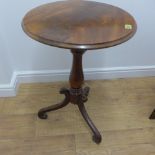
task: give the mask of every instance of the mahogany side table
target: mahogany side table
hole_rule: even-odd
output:
[[[65,95],[65,99],[61,102],[57,104],[41,109],[38,113],[39,118],[43,119],[47,119],[47,112],[59,109],[64,107],[71,102],[72,103],[77,105],[83,117],[88,125],[92,131],[93,135],[93,139],[96,143],[100,143],[102,138],[100,133],[91,120],[86,111],[84,104],[87,100],[87,98],[89,91],[89,87],[83,88],[82,86],[84,82],[84,77],[82,63],[82,57],[84,53],[88,50],[98,49],[110,47],[120,44],[128,40],[135,34],[137,27],[136,23],[134,19],[130,14],[123,10],[117,7],[110,5],[98,2],[77,0],[78,1],[63,1],[46,4],[38,7],[34,9],[27,13],[23,20],[22,25],[24,31],[32,38],[40,42],[48,45],[57,47],[62,48],[70,49],[73,56],[73,63],[69,80],[70,84],[70,88],[61,88],[60,93]]]

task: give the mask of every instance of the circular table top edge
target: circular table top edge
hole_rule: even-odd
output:
[[[41,38],[34,36],[36,35],[32,35],[32,34],[27,32],[23,26],[23,21],[22,23],[22,27],[25,33],[31,38],[41,43],[45,43],[43,44],[47,45],[60,48],[69,49],[76,49],[91,50],[106,48],[116,46],[121,44],[127,41],[133,37],[137,30],[137,26],[135,25],[136,26],[133,32],[134,33],[131,33],[127,36],[123,38],[119,38],[121,39],[115,41],[109,42],[102,44],[104,43],[96,44],[77,44],[63,43],[45,39],[40,37]]]
[[[110,6],[113,6],[126,12],[127,13],[133,18],[134,22],[133,30],[126,36],[110,42],[99,43],[95,44],[79,44],[65,43],[52,40],[50,40],[34,35],[28,31],[27,31],[25,26],[24,25],[24,19],[29,12],[33,10],[32,8],[24,17],[21,24],[23,30],[28,36],[37,41],[41,43],[43,43],[47,45],[60,48],[71,49],[77,49],[90,50],[106,48],[115,46],[123,43],[127,41],[133,37],[137,30],[137,24],[133,16],[129,13],[121,8],[118,7],[113,5],[108,4]],[[45,5],[50,4],[52,3],[48,3],[41,5],[41,6]],[[107,3],[101,3],[103,4],[107,4]],[[96,2],[99,3],[101,2]],[[38,7],[40,7],[39,5]]]

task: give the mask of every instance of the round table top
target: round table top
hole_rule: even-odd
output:
[[[27,13],[23,20],[22,25],[24,31],[32,38],[42,43],[62,48],[75,49],[90,49],[88,50],[95,49],[104,48],[114,46],[122,43],[130,39],[135,33],[137,28],[136,23],[134,19],[130,14],[123,10],[117,7],[110,5],[102,3],[90,1],[84,1],[80,0],[78,1],[62,1],[46,4],[38,7],[34,9]]]

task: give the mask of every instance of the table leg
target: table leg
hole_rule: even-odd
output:
[[[88,114],[83,103],[87,101],[87,97],[89,93],[89,87],[82,88],[82,86],[84,82],[84,77],[82,63],[82,55],[83,55],[85,51],[83,50],[73,49],[71,51],[73,55],[73,63],[71,72],[69,80],[71,88],[70,89],[66,89],[66,88],[61,89],[60,93],[65,95],[65,99],[61,103],[44,108],[41,109],[38,113],[38,117],[42,119],[47,119],[47,117],[48,117],[46,113],[52,111],[57,110],[64,107],[70,103],[68,102],[74,103],[72,104],[78,105],[80,111],[83,117],[88,125],[91,129],[93,133],[93,138],[94,142],[99,143],[101,142],[102,138],[98,130],[93,123],[88,115]]]
[[[84,82],[84,77],[82,63],[82,55],[83,55],[85,51],[84,50],[80,50],[76,49],[75,50],[71,50],[71,51],[73,55],[73,61],[72,68],[71,72],[70,77],[71,92],[71,102],[78,105],[80,111],[83,117],[88,125],[91,129],[93,133],[93,138],[94,142],[99,143],[101,142],[102,138],[98,130],[93,123],[90,118],[85,108],[84,103],[85,102],[87,101],[87,97],[89,93],[89,87],[82,89],[82,86]]]
[[[155,110],[154,110],[151,115],[150,118],[151,119],[155,119]]]
[[[96,143],[100,143],[102,139],[102,138],[98,130],[93,123],[88,114],[83,103],[79,104],[78,105],[79,109],[83,117],[87,123],[88,125],[91,129],[94,135],[93,134],[93,139]]]
[[[68,89],[64,88],[63,87],[60,91],[60,94],[64,94],[65,95],[65,99],[60,103],[54,105],[44,108],[41,109],[38,113],[38,117],[41,119],[47,119],[48,115],[45,113],[52,111],[57,110],[64,107],[68,105],[70,101],[70,94]]]

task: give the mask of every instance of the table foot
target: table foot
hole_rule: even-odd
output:
[[[95,143],[99,144],[102,140],[101,134],[100,133],[93,123],[88,114],[83,103],[79,103],[81,104],[78,104],[79,109],[83,117],[88,125],[92,131],[93,133],[93,137],[92,138]]]
[[[62,102],[55,105],[50,106],[45,108],[42,108],[38,113],[38,117],[41,119],[47,119],[48,117],[49,116],[45,113],[52,111],[57,110],[64,107],[68,105],[70,101],[70,93],[68,89],[64,88],[63,87],[60,91],[60,94],[64,94],[65,96],[65,98]]]
[[[155,110],[154,110],[151,115],[150,118],[151,119],[155,119]]]

